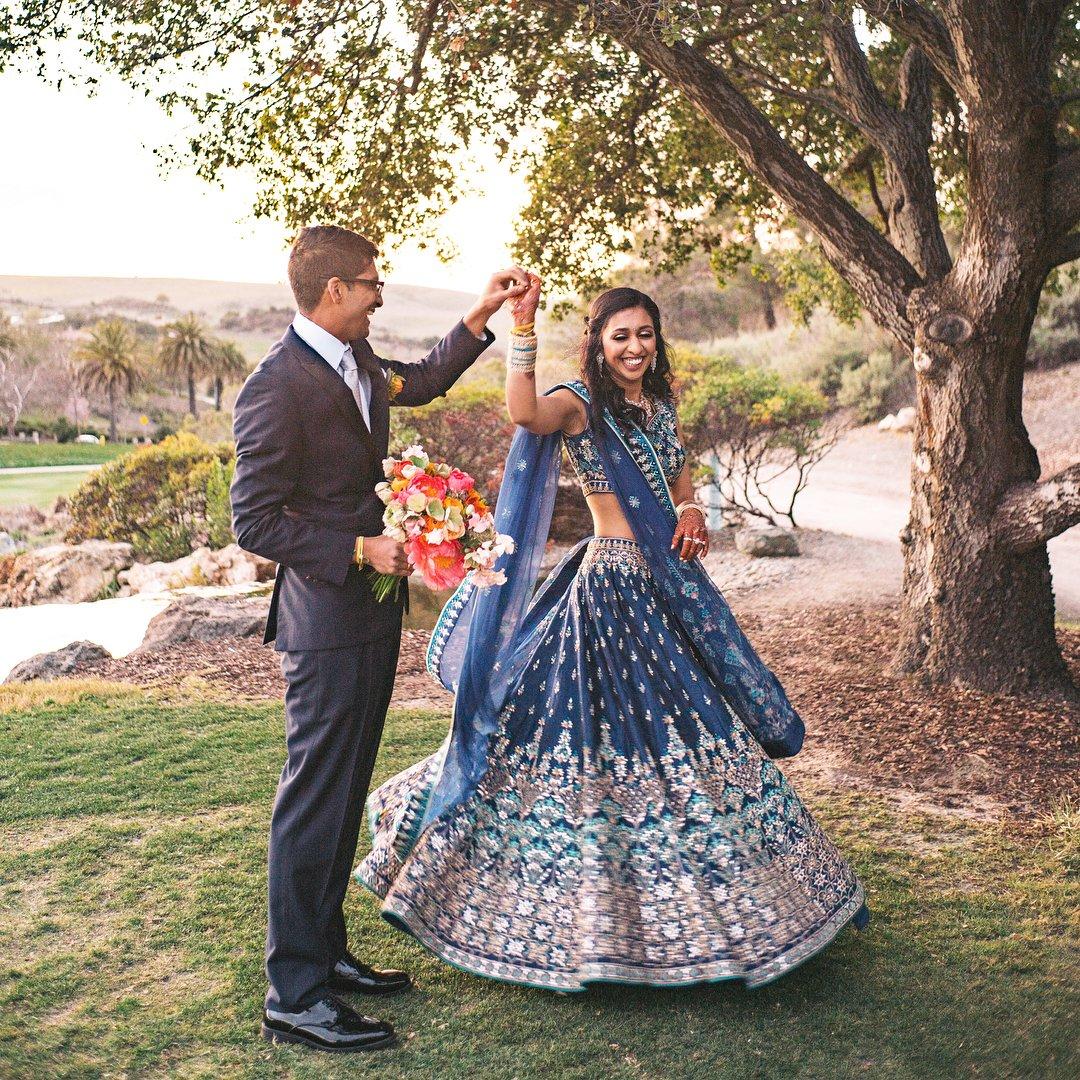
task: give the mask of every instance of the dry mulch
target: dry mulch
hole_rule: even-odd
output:
[[[1077,795],[1076,764],[1080,747],[1080,706],[1053,699],[992,695],[955,687],[923,688],[886,672],[899,624],[895,606],[849,606],[740,614],[742,625],[787,689],[807,724],[806,748],[785,767],[795,782],[821,781],[830,787],[869,789],[926,807],[982,817],[1010,814],[1029,818],[1047,813],[1060,798]],[[166,650],[107,661],[93,670],[94,676],[144,685],[175,686],[192,677],[236,696],[280,699],[284,686],[275,652],[251,638],[188,643]],[[423,672],[428,633],[412,629],[404,634],[394,697],[397,708],[448,708],[451,698]],[[1080,631],[1060,629],[1060,639],[1075,680],[1080,684]]]
[[[849,782],[899,796],[924,796],[913,800],[978,816],[993,816],[1002,811],[1028,816],[1046,814],[1060,798],[1078,795],[1077,764],[1080,747],[1080,705],[1055,698],[991,694],[954,686],[928,688],[887,672],[898,633],[899,615],[896,607],[851,606],[769,614],[768,621],[745,619],[747,632],[780,678],[807,725],[806,749],[792,763],[791,774],[797,779],[804,754],[811,771],[823,772],[835,783]],[[1058,628],[1059,640],[1074,680],[1080,686],[1080,631]]]

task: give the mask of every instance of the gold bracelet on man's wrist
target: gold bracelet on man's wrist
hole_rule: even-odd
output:
[[[358,536],[355,541],[354,554],[354,563],[359,567],[364,566],[364,536]]]

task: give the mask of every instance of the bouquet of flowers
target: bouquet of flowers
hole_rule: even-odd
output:
[[[443,462],[431,461],[421,445],[408,446],[400,458],[388,458],[382,463],[387,480],[378,484],[375,491],[385,506],[383,517],[385,535],[404,543],[410,565],[421,574],[425,583],[434,590],[457,587],[468,574],[478,588],[504,584],[505,572],[493,569],[500,556],[514,552],[513,538],[495,531],[493,515],[470,475]],[[397,592],[401,578],[388,574],[379,574],[372,583],[375,596],[380,601]]]

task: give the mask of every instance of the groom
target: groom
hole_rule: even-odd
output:
[[[400,642],[403,598],[376,603],[370,589],[370,571],[405,576],[409,569],[402,544],[380,534],[383,505],[374,492],[388,448],[389,404],[423,405],[446,392],[494,339],[486,324],[507,298],[521,294],[528,278],[517,268],[496,274],[464,318],[418,364],[377,359],[367,342],[371,317],[383,303],[374,245],[342,227],[318,226],[302,230],[289,255],[288,273],[298,312],[290,328],[248,378],[235,404],[236,469],[231,491],[234,530],[240,546],[279,564],[264,640],[276,640],[284,674],[287,754],[270,821],[267,974],[269,982],[262,1027],[264,1038],[338,1051],[370,1049],[390,1043],[395,1035],[391,1024],[360,1015],[334,995],[345,992],[382,996],[411,986],[405,972],[376,970],[349,953],[342,905],[353,864],[363,810],[391,692]]]

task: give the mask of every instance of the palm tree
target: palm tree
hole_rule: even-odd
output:
[[[117,439],[117,395],[119,390],[129,394],[141,377],[140,363],[136,338],[122,319],[113,318],[96,323],[91,330],[90,339],[77,350],[76,357],[80,361],[79,380],[83,387],[89,390],[101,390],[107,394],[109,405],[109,437],[114,443]]]
[[[247,360],[239,346],[233,340],[218,340],[212,360],[212,368],[215,411],[221,411],[223,389],[226,380],[238,380],[247,374],[248,368]]]
[[[199,376],[213,374],[214,368],[214,356],[217,344],[206,328],[193,312],[163,327],[157,358],[162,367],[171,374],[182,372],[187,381],[189,408],[192,417],[197,418],[196,381]]]

